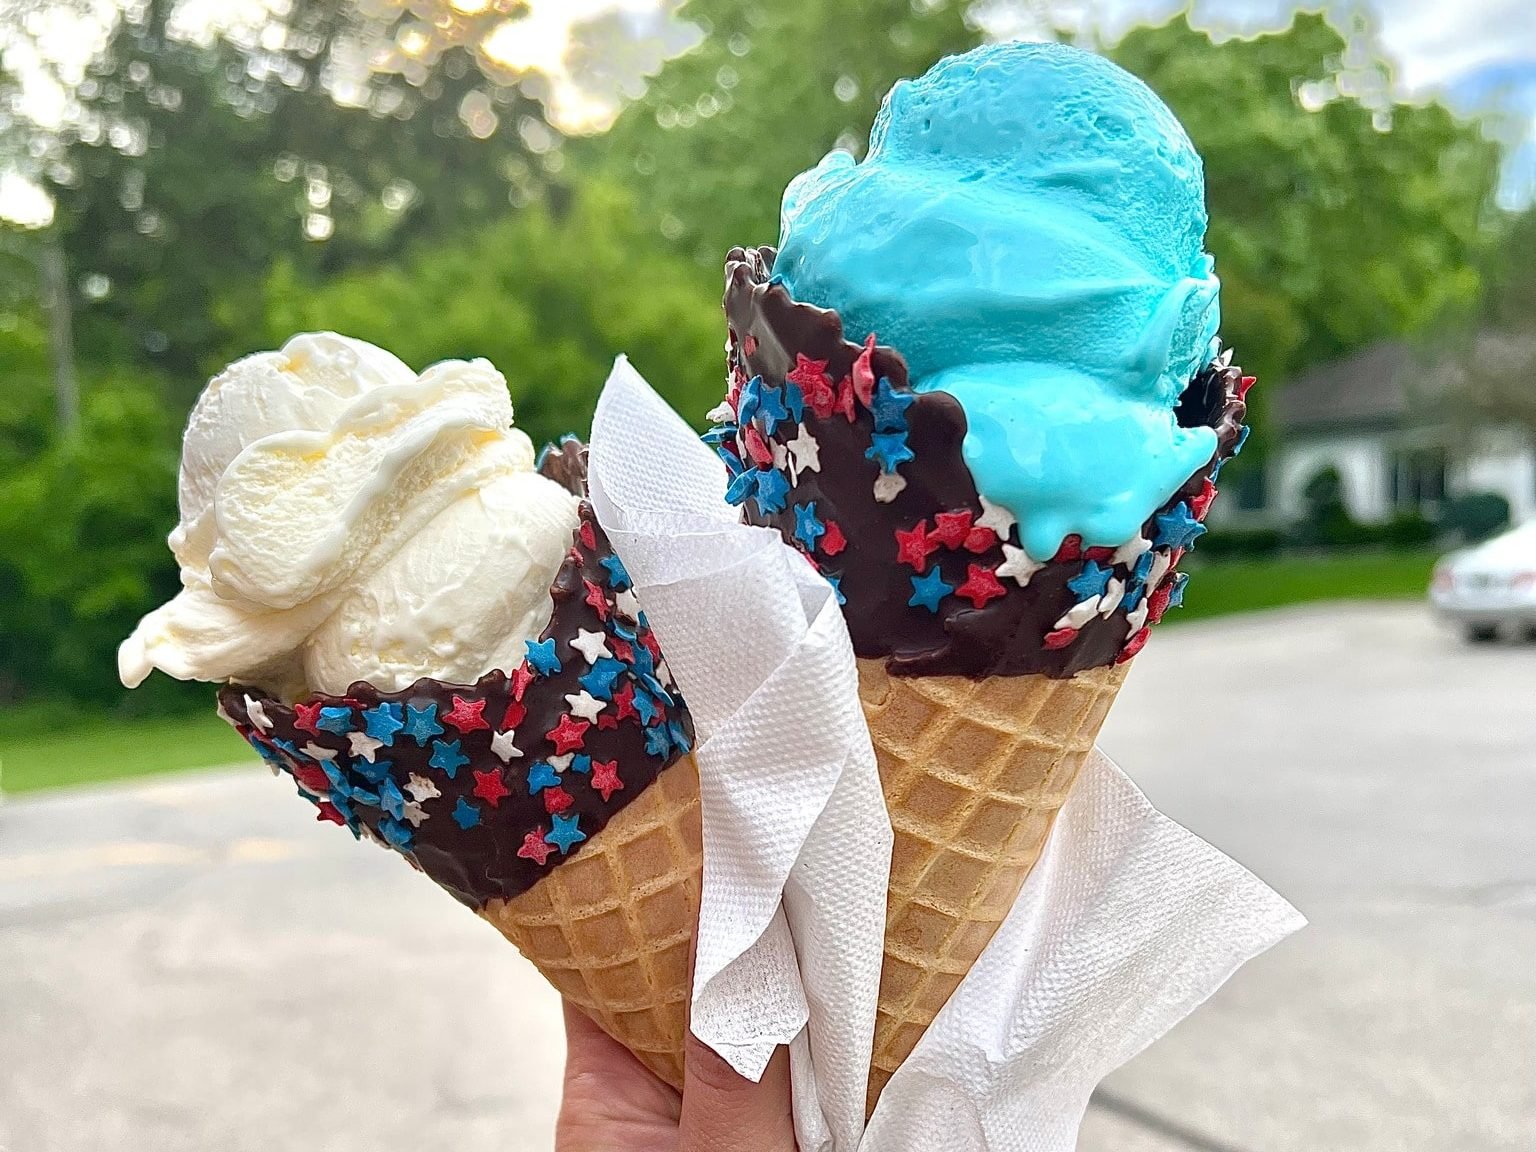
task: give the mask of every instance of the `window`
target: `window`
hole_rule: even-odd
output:
[[[1435,511],[1446,498],[1447,454],[1444,448],[1433,447],[1399,451],[1390,458],[1390,487],[1393,506],[1399,510]]]

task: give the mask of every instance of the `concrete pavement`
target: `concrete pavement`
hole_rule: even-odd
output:
[[[1312,917],[1313,926],[1247,967],[1202,1010],[1107,1082],[1085,1125],[1080,1152],[1485,1152],[1536,1147],[1536,802],[1536,648],[1468,649],[1435,632],[1416,606],[1357,606],[1287,612],[1173,628],[1155,637],[1114,712],[1103,743],[1161,807],[1265,876]],[[0,1151],[19,1152],[337,1152],[448,1148],[466,1152],[548,1149],[562,1047],[555,999],[536,974],[488,928],[386,854],[306,820],[300,803],[257,769],[0,804]]]

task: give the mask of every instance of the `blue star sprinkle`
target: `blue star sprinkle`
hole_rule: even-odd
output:
[[[664,758],[669,754],[671,744],[666,724],[660,724],[645,729],[645,750],[650,756]]]
[[[451,779],[455,779],[458,769],[467,764],[470,760],[461,752],[460,741],[434,741],[432,754],[429,759],[430,766],[443,772]]]
[[[1234,457],[1240,454],[1248,439],[1252,431],[1251,426],[1245,425],[1242,428],[1238,438],[1233,447],[1231,454]]]
[[[757,415],[762,419],[766,434],[772,436],[780,423],[788,420],[790,414],[784,404],[778,388],[765,387],[761,389],[759,406]]]
[[[404,797],[395,781],[387,777],[379,783],[379,806],[386,812],[397,820],[404,820]]]
[[[620,661],[612,657],[599,657],[588,673],[579,678],[578,683],[595,698],[602,700],[611,700],[615,681],[626,671],[625,665]]]
[[[275,768],[283,769],[287,767],[277,749],[262,741],[251,740],[251,745],[266,763]]]
[[[402,824],[398,817],[394,819],[386,818],[380,821],[379,828],[382,838],[393,848],[403,851],[409,847],[412,841],[412,832]]]
[[[807,503],[795,505],[794,511],[796,522],[795,537],[804,544],[808,551],[814,551],[818,540],[826,533],[825,526],[817,516],[815,500]]]
[[[1132,579],[1144,583],[1149,580],[1153,566],[1156,561],[1157,554],[1155,550],[1148,550],[1140,555],[1132,570]]]
[[[790,490],[790,484],[779,471],[770,469],[758,472],[756,498],[760,508],[764,514],[771,514],[783,511],[786,506],[786,499]]]
[[[953,586],[945,582],[939,569],[935,567],[925,576],[912,576],[911,580],[914,591],[907,605],[914,607],[923,607],[936,614],[943,598],[953,592]]]
[[[1173,608],[1183,607],[1186,587],[1189,580],[1188,574],[1180,572],[1176,576],[1175,581],[1172,587],[1168,607]]]
[[[640,682],[660,703],[664,707],[673,705],[674,701],[671,695],[654,675],[646,674],[640,676]]]
[[[733,483],[745,473],[745,466],[734,450],[722,444],[716,446],[716,453],[726,466],[728,475]]]
[[[344,775],[335,762],[330,760],[322,762],[321,766],[332,787],[344,795],[349,790]]]
[[[348,798],[355,802],[365,804],[372,807],[381,807],[379,796],[373,792],[358,788],[348,789]]]
[[[634,696],[634,705],[642,726],[649,726],[657,714],[657,706],[647,693],[637,690]]]
[[[1147,590],[1145,584],[1132,579],[1128,584],[1120,606],[1126,613],[1134,612],[1142,600]]]
[[[889,475],[896,472],[900,464],[912,460],[914,455],[908,446],[906,431],[891,433],[877,433],[871,436],[871,446],[865,453],[865,458],[879,461],[882,473]]]
[[[691,746],[685,731],[680,723],[673,721],[667,725],[671,743],[679,752],[686,753],[690,751]]]
[[[628,588],[632,582],[620,558],[615,554],[611,554],[600,561],[601,566],[606,569],[609,574],[609,583],[617,592]]]
[[[556,653],[556,640],[552,637],[541,642],[525,641],[528,663],[535,672],[542,676],[549,676],[558,673],[563,669]]]
[[[737,424],[728,422],[714,427],[702,435],[701,439],[704,443],[717,447],[722,444],[734,440],[740,431]]]
[[[730,484],[725,495],[728,502],[738,506],[744,504],[748,498],[756,495],[763,472],[755,468],[750,468],[740,472]]]
[[[444,728],[436,721],[437,707],[436,702],[430,702],[424,707],[420,708],[407,704],[407,715],[404,731],[423,748],[431,737],[443,734]]]
[[[871,409],[874,419],[875,431],[885,433],[905,431],[907,427],[906,410],[916,401],[916,396],[910,392],[898,392],[892,386],[888,378],[882,377],[879,381]]]
[[[847,603],[845,595],[841,591],[842,574],[837,574],[823,573],[824,577],[832,587],[836,596],[837,600],[840,605],[844,605]]]
[[[558,847],[563,855],[567,854],[574,845],[586,840],[587,836],[578,829],[579,814],[561,815],[556,813],[553,817],[553,829],[545,835],[545,841]]]
[[[345,735],[351,731],[353,726],[352,709],[345,707],[323,707],[316,723],[317,727],[338,735]]]
[[[561,780],[551,764],[545,761],[539,761],[532,766],[529,772],[527,781],[530,795],[535,795],[544,789],[558,787]]]
[[[1068,587],[1081,602],[1101,596],[1106,592],[1112,569],[1104,567],[1093,561],[1089,561],[1078,576],[1068,582]]]
[[[478,807],[468,802],[464,797],[460,795],[451,816],[461,829],[466,831],[480,824],[481,820],[481,813]]]
[[[570,767],[570,770],[579,774],[589,774],[592,766],[592,757],[587,754],[578,754],[573,757]]]
[[[803,390],[794,381],[786,381],[784,385],[785,406],[794,423],[798,425],[803,421],[805,404]]]
[[[762,376],[754,376],[743,386],[737,406],[737,419],[742,426],[751,422],[756,415],[761,403],[763,384]]]
[[[368,737],[379,740],[384,746],[393,746],[395,735],[404,728],[401,705],[393,702],[381,702],[376,708],[365,710],[362,714]]]
[[[387,778],[393,766],[391,762],[380,759],[370,762],[358,757],[352,764],[353,770],[373,784],[378,784]]]
[[[1181,502],[1172,509],[1156,516],[1157,531],[1156,546],[1174,549],[1188,549],[1207,529],[1194,518],[1187,503]]]

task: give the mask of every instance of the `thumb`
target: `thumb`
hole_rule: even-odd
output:
[[[678,1152],[796,1152],[787,1049],[780,1047],[770,1061],[759,1083],[754,1084],[734,1071],[728,1063],[689,1032],[685,1048],[684,1086]]]

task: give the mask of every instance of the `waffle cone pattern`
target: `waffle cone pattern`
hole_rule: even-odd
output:
[[[702,853],[698,774],[692,755],[685,755],[663,771],[651,786],[616,815],[575,855],[516,898],[493,901],[478,913],[505,935],[561,993],[637,1056],[646,1067],[675,1088],[681,1088],[690,981],[690,944],[699,909]]]
[[[860,693],[877,759],[894,838],[883,964],[868,1099],[870,1112],[889,1077],[910,1052],[1008,915],[1125,679],[1129,664],[1092,669],[1063,680],[1042,675],[1000,676],[978,680],[954,676],[898,677],[889,675],[882,660],[859,659]]]

